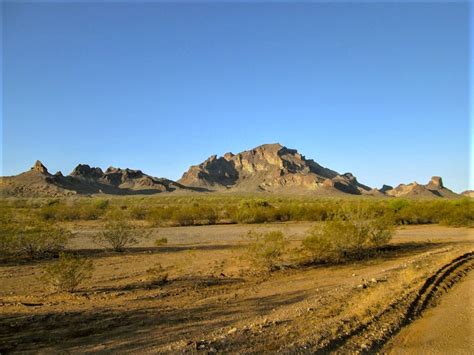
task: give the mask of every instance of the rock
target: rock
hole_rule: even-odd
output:
[[[44,174],[49,174],[47,168],[40,162],[42,161],[37,160],[34,165],[31,169],[33,171],[35,171]]]
[[[235,328],[231,328],[227,333],[228,335],[229,333],[229,335],[234,333],[237,332],[237,328],[233,327]]]
[[[379,188],[379,191],[385,193],[386,191],[393,190],[393,187],[389,185],[385,185],[385,183],[380,190]]]
[[[443,182],[441,177],[437,176],[433,176],[428,184],[428,186],[439,188],[443,188],[444,187]]]

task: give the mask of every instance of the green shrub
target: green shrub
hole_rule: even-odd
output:
[[[467,199],[463,199],[463,200],[451,202],[450,208],[446,210],[443,216],[439,220],[440,224],[450,226],[459,227],[463,226],[470,227],[474,227],[474,201]]]
[[[27,226],[19,230],[15,241],[17,253],[26,255],[31,258],[35,258],[50,255],[56,255],[61,251],[65,249],[65,246],[71,235],[71,233],[61,228],[55,227],[51,225],[35,225],[31,226]]]
[[[157,238],[154,243],[155,246],[158,247],[164,245],[168,243],[168,239],[165,237],[161,237],[163,238]]]
[[[50,224],[28,221],[23,224],[17,223],[1,223],[0,232],[0,240],[1,254],[5,256],[25,256],[29,258],[37,258],[58,255],[60,251],[64,250],[67,242],[71,236],[70,232],[64,229],[56,227]]]
[[[44,273],[41,278],[41,280],[48,284],[53,290],[60,292],[74,292],[80,284],[86,280],[91,278],[94,269],[92,260],[81,258],[69,254],[61,253],[57,261],[44,267]]]
[[[334,220],[325,222],[312,228],[302,243],[303,251],[308,254],[313,262],[338,262],[350,259],[363,257],[369,250],[383,246],[389,242],[393,234],[393,220],[383,215],[379,216],[365,208],[361,208],[357,210],[350,210],[346,209],[337,216]]]
[[[239,205],[235,212],[233,219],[239,223],[258,223],[271,222],[276,220],[277,215],[277,211],[268,201],[260,199],[252,199],[250,200],[242,200]]]
[[[250,242],[247,247],[246,256],[253,265],[258,268],[262,268],[267,271],[271,271],[275,269],[285,252],[288,244],[287,239],[281,231],[273,231],[265,233],[260,233],[253,231],[249,231],[246,238],[250,238]]]
[[[104,230],[93,237],[93,241],[98,245],[106,248],[110,248],[118,252],[122,252],[127,247],[138,244],[138,241],[135,236],[136,234],[136,228],[132,225],[124,221],[112,221],[107,223]]]

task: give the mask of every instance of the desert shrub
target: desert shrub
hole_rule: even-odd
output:
[[[171,207],[157,206],[149,209],[146,218],[152,225],[155,225],[160,226],[166,224],[166,222],[171,220],[173,214],[174,208]]]
[[[139,220],[145,220],[148,214],[148,211],[145,207],[141,206],[133,206],[130,210],[129,212],[132,219]]]
[[[27,255],[29,257],[33,258],[42,257],[48,255],[57,255],[60,251],[64,250],[67,242],[71,235],[71,233],[61,228],[55,227],[51,225],[44,225],[39,224],[31,226],[27,226],[19,230],[14,242],[18,253]]]
[[[463,199],[463,200],[451,202],[449,208],[446,209],[444,215],[440,217],[439,223],[443,225],[459,227],[463,226],[470,227],[474,227],[474,201],[467,199]]]
[[[247,237],[250,241],[247,247],[246,256],[253,265],[258,268],[262,268],[267,271],[271,271],[275,269],[285,252],[288,244],[288,242],[284,234],[280,231],[274,231],[263,233],[253,231],[249,231]]]
[[[371,212],[364,208],[357,210],[350,210],[346,209],[342,212],[333,220],[325,222],[312,228],[302,243],[303,251],[310,257],[313,262],[338,262],[350,259],[363,257],[370,250],[381,247],[389,242],[393,234],[393,220],[383,215],[378,215]]]
[[[87,259],[78,257],[70,254],[60,253],[58,261],[57,261],[44,267],[44,273],[41,278],[41,280],[49,285],[54,290],[60,292],[74,292],[80,284],[86,280],[91,278],[94,269],[92,261]]]
[[[242,200],[235,212],[233,219],[239,223],[258,223],[271,222],[277,220],[277,211],[268,201],[260,199],[254,199],[250,200]]]
[[[93,237],[93,241],[98,245],[106,248],[110,248],[118,252],[122,252],[127,247],[138,244],[138,240],[136,238],[136,228],[132,225],[123,220],[121,221],[111,221],[106,224],[104,230]]]
[[[165,237],[161,237],[163,238],[157,238],[154,243],[155,246],[158,247],[164,245],[168,243],[168,239]]]
[[[60,251],[64,250],[67,242],[71,236],[70,232],[64,229],[56,227],[50,224],[30,221],[22,224],[18,223],[2,223],[0,230],[0,240],[1,254],[5,256],[8,255],[25,256],[29,258],[37,258],[58,255]]]
[[[105,214],[109,205],[109,201],[100,199],[96,200],[82,200],[62,201],[55,199],[47,202],[39,209],[38,216],[45,221],[65,221],[88,220],[96,220]]]
[[[146,270],[147,278],[148,281],[153,285],[161,285],[167,282],[169,276],[165,269],[160,265],[162,264],[156,264],[155,266]]]

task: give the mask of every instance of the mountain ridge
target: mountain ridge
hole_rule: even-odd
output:
[[[344,196],[349,195],[383,197],[434,198],[455,198],[460,196],[445,187],[441,177],[434,176],[426,185],[415,183],[401,184],[394,188],[384,184],[381,189],[372,188],[359,182],[353,174],[348,172],[342,174],[323,166],[299,153],[296,149],[291,149],[277,143],[263,145],[235,154],[228,152],[222,156],[212,155],[200,164],[192,165],[177,182],[166,178],[153,177],[135,169],[108,167],[105,171],[98,167],[92,167],[86,164],[78,164],[69,175],[64,176],[60,171],[52,175],[39,159],[30,170],[15,176],[0,177],[0,192],[2,196],[65,196],[91,194],[125,195],[167,193],[180,191],[189,192],[232,192],[255,193],[260,192],[284,194],[301,194],[319,196]]]

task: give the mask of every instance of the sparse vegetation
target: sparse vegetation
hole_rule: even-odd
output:
[[[246,252],[246,256],[255,267],[268,271],[274,270],[281,261],[284,253],[288,245],[288,241],[284,234],[280,231],[273,231],[265,233],[262,233],[251,231],[247,235],[247,237],[250,241]]]
[[[343,210],[339,215],[332,220],[316,226],[309,231],[308,236],[302,241],[303,249],[310,257],[313,262],[338,262],[350,259],[363,257],[369,251],[387,244],[390,240],[393,234],[394,229],[392,219],[385,215],[379,215],[365,207],[356,210],[348,209]]]
[[[103,231],[100,232],[93,237],[93,241],[98,245],[106,248],[110,248],[117,252],[122,252],[126,248],[137,244],[138,242],[136,235],[136,228],[131,224],[124,221],[112,221],[107,223]]]
[[[157,247],[165,245],[168,243],[168,239],[165,237],[160,237],[162,238],[157,238],[154,243],[155,246]]]
[[[167,282],[168,280],[168,274],[161,264],[157,263],[155,266],[146,270],[147,278],[149,282],[153,285],[161,285]]]
[[[8,223],[2,224],[1,230],[0,245],[2,250],[1,254],[5,256],[16,256],[32,258],[37,258],[58,255],[60,251],[64,250],[67,242],[71,236],[70,232],[66,230],[47,223],[28,221],[23,224],[15,223]]]
[[[395,224],[401,225],[442,223],[451,226],[474,226],[474,201],[468,198],[453,200],[444,199],[434,200],[413,200],[397,198],[381,199],[370,198],[353,200],[347,199],[334,199],[278,197],[252,198],[248,197],[214,195],[216,196],[161,196],[147,197],[145,203],[142,197],[117,197],[109,199],[100,198],[9,200],[2,208],[3,212],[10,212],[15,215],[34,217],[46,222],[65,222],[102,220],[106,222],[119,219],[127,222],[138,221],[146,222],[150,226],[181,226],[238,223],[261,223],[291,221],[326,221],[334,219],[344,210],[355,210],[362,206],[380,214],[393,217]]]
[[[61,253],[57,261],[48,265],[44,269],[44,273],[41,278],[41,280],[50,286],[54,290],[60,292],[73,292],[77,290],[78,286],[86,280],[91,278],[94,269],[92,261],[87,259],[78,257],[71,254]]]

